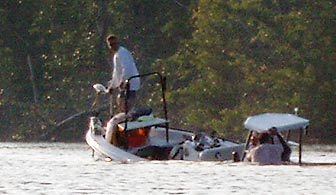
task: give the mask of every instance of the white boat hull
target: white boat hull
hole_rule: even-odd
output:
[[[189,132],[176,130],[172,129],[169,130],[169,141],[167,144],[166,135],[166,129],[161,127],[152,127],[149,136],[147,144],[141,147],[137,148],[132,148],[127,151],[120,148],[111,144],[101,135],[95,135],[93,131],[89,130],[86,135],[86,141],[91,148],[97,153],[101,154],[105,157],[111,158],[112,160],[119,161],[140,161],[147,160],[146,158],[142,158],[132,153],[139,152],[147,147],[157,148],[162,149],[167,148],[171,148],[181,142],[187,139],[192,137],[193,133]],[[167,160],[168,158],[168,152],[167,154]]]
[[[96,152],[112,159],[112,160],[121,161],[142,161],[147,160],[147,159],[139,157],[123,150],[109,143],[100,135],[96,135],[91,131],[89,130],[86,135],[86,140],[89,146]]]
[[[182,145],[183,150],[182,158],[179,157],[174,159],[181,159],[189,161],[219,161],[232,160],[232,153],[237,152],[239,156],[241,156],[244,148],[244,144],[236,144],[228,141],[229,145],[224,146],[205,149],[202,151],[196,151],[194,146],[188,141]],[[99,135],[95,135],[90,129],[86,135],[86,141],[90,147],[94,150],[95,153],[101,154],[105,158],[107,157],[115,161],[123,161],[128,162],[133,161],[145,161],[149,159],[143,158],[138,156],[113,145],[106,141],[103,136]],[[167,143],[164,136],[165,132],[165,128],[156,128],[151,130],[149,141],[147,146],[158,146],[156,147],[175,146],[184,141],[186,137],[192,136],[192,133],[187,132],[183,132],[176,130],[170,130],[169,133],[170,138],[171,138],[169,143]]]
[[[242,152],[244,148],[244,144],[240,144],[236,146],[226,147],[220,147],[216,148],[208,149],[205,150],[200,153],[199,160],[204,161],[217,161],[232,160],[233,158],[233,152],[237,152],[239,156],[242,156]]]
[[[218,147],[207,148],[201,151],[196,151],[195,147],[193,142],[187,142],[182,145],[183,150],[181,150],[183,157],[180,159],[191,161],[220,161],[233,160],[233,152],[236,152],[239,156],[239,157],[243,154],[244,144],[238,144],[231,142],[226,141],[223,143],[228,143]]]
[[[243,149],[243,145],[228,141],[226,141],[217,138],[218,144],[211,143],[215,140],[207,136],[202,136],[205,145],[199,150],[198,145],[201,143],[196,140],[192,141],[195,137],[194,133],[183,130],[170,128],[168,131],[168,142],[167,139],[167,129],[156,125],[166,122],[159,119],[155,119],[151,121],[137,122],[130,122],[128,126],[129,129],[125,131],[126,137],[118,139],[127,141],[122,146],[128,149],[123,149],[118,145],[114,145],[100,134],[104,132],[98,120],[93,118],[90,124],[90,128],[86,135],[86,140],[88,144],[94,151],[96,153],[102,154],[104,158],[108,157],[112,160],[117,161],[141,161],[149,159],[158,160],[179,159],[197,161],[220,161],[233,159],[232,156],[232,152],[235,152],[241,156]],[[150,128],[146,137],[134,137],[134,132],[140,133],[137,130],[147,126]],[[121,130],[125,127],[121,125]],[[109,135],[108,130],[105,135]],[[111,128],[107,125],[107,129]],[[96,131],[99,134],[95,134]],[[117,141],[116,144],[120,144]]]

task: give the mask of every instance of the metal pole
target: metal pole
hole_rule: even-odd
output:
[[[168,115],[166,101],[165,97],[166,85],[166,78],[161,76],[160,74],[160,78],[162,90],[162,97],[163,105],[164,113],[166,121],[168,121]],[[169,142],[169,129],[168,122],[166,122],[166,140],[168,144]]]
[[[113,96],[111,93],[110,98],[110,116],[112,117],[114,114],[114,112],[113,109],[114,111],[113,106]]]
[[[131,77],[126,80],[126,89],[127,87],[126,94],[126,100],[128,97],[129,83],[131,79],[133,79],[137,77],[143,78],[151,75],[155,75],[155,74],[159,76],[160,77],[160,81],[162,93],[162,98],[163,106],[164,116],[167,122],[166,123],[166,138],[167,144],[169,141],[169,130],[167,108],[165,95],[166,87],[166,78],[162,76],[159,72],[153,72],[149,73],[140,75],[136,75]],[[126,102],[126,116],[127,114],[127,100]],[[127,125],[127,121],[126,119],[125,128],[126,130]]]
[[[124,102],[125,106],[124,109],[126,118],[125,122],[125,126],[124,131],[126,131],[127,127],[128,118],[127,120],[128,111],[128,102],[129,96],[130,84],[130,80],[128,80],[130,79],[126,80],[126,86],[125,97],[124,101],[126,102]],[[121,106],[123,106],[122,104]]]
[[[303,164],[302,163],[301,158],[302,160],[302,142],[303,128],[300,129],[299,140],[299,165]]]
[[[32,85],[33,92],[34,102],[36,104],[38,103],[38,99],[37,95],[38,97],[37,93],[38,94],[36,85],[35,80],[35,76],[32,63],[31,60],[31,58],[29,54],[27,56],[27,62],[29,66],[31,76],[30,74],[30,78]]]
[[[286,142],[288,142],[290,137],[291,132],[290,129],[287,133],[286,140]]]
[[[246,144],[245,144],[243,153],[241,154],[243,154],[241,160],[242,161],[243,161],[246,155],[246,151],[248,147],[250,140],[251,137],[253,132],[254,131],[250,130],[249,134],[246,140]]]

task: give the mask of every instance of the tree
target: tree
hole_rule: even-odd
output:
[[[334,81],[333,66],[329,66],[329,59],[334,58],[334,36],[330,27],[335,20],[335,8],[334,3],[327,1],[316,3],[290,1],[257,1],[252,0],[243,2],[235,1],[200,1],[198,7],[194,13],[195,23],[193,36],[180,51],[180,55],[173,60],[177,62],[182,62],[187,67],[194,70],[183,70],[190,80],[188,85],[170,94],[179,109],[175,109],[174,113],[180,117],[185,116],[187,124],[195,124],[206,129],[211,125],[226,135],[242,138],[241,132],[243,119],[250,115],[262,112],[292,112],[294,107],[299,107],[303,116],[308,118],[317,119],[329,118],[335,110],[332,106],[328,108],[329,112],[323,112],[320,103],[324,105],[331,105],[332,88]],[[329,128],[335,125],[328,124],[328,132],[334,132]],[[186,56],[190,57],[187,61],[180,60]],[[321,69],[321,59],[326,66]],[[323,93],[315,94],[314,92],[323,90]],[[310,105],[316,105],[312,111]],[[321,87],[321,81],[326,82]],[[322,75],[327,75],[325,80]],[[322,118],[321,113],[326,113]],[[194,102],[188,105],[187,102]]]

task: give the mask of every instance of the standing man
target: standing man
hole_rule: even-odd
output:
[[[282,161],[288,162],[290,161],[291,149],[287,143],[284,139],[279,133],[276,127],[273,127],[269,129],[268,133],[270,134],[272,142],[272,144],[277,144],[282,145],[284,152],[283,150],[282,155],[281,157]]]
[[[109,63],[113,63],[113,67],[112,80],[110,80],[108,88],[111,93],[117,87],[119,91],[118,98],[118,104],[121,112],[126,112],[126,104],[125,100],[126,90],[126,80],[132,76],[139,75],[139,73],[133,58],[132,54],[125,48],[119,45],[117,37],[113,35],[108,35],[106,39],[107,44],[110,52]],[[136,96],[136,92],[140,87],[140,78],[138,77],[130,80],[130,90],[128,95],[127,106],[128,111],[132,109],[134,105],[134,101]]]

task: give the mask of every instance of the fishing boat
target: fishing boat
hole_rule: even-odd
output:
[[[248,137],[247,137],[242,158],[242,162],[244,160],[253,132],[260,133],[268,132],[271,128],[275,127],[279,133],[286,134],[286,142],[291,145],[295,145],[299,147],[299,164],[303,163],[302,162],[302,142],[303,132],[307,131],[309,124],[309,120],[298,116],[297,114],[284,113],[264,113],[252,116],[251,116],[246,119],[244,123],[245,128],[249,131]],[[292,131],[299,131],[299,143],[294,142],[290,140],[290,136]],[[297,113],[297,107],[294,111]]]
[[[213,137],[197,133],[194,131],[170,127],[170,122],[167,116],[167,108],[165,96],[166,84],[166,80],[159,72],[155,72],[146,74],[133,76],[126,80],[126,99],[127,101],[130,80],[138,77],[143,78],[151,76],[158,76],[162,95],[161,99],[164,116],[162,117],[155,116],[151,108],[139,108],[123,113],[116,114],[104,125],[98,115],[94,115],[90,117],[89,128],[86,134],[86,142],[92,149],[94,156],[100,156],[115,161],[134,161],[157,160],[181,160],[204,161],[214,161],[233,160],[233,157],[241,156],[243,150],[244,144],[240,144],[232,141],[217,137]],[[97,94],[108,94],[108,90],[101,84],[94,84],[94,88]]]

